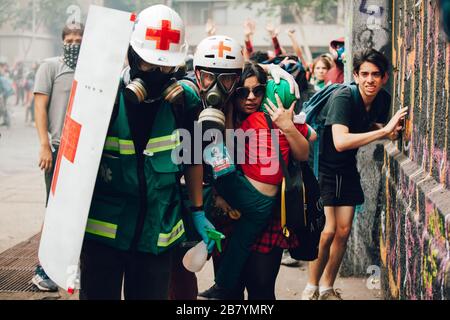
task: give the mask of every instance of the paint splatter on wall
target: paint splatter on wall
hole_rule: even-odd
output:
[[[409,106],[409,112],[402,137],[396,146],[386,147],[383,171],[384,197],[380,233],[380,247],[385,293],[394,298],[405,299],[450,299],[450,253],[449,249],[450,229],[450,218],[449,121],[448,117],[450,100],[450,46],[442,29],[442,17],[438,1],[412,0],[392,1],[392,49],[393,77],[392,81],[393,113],[404,106]]]

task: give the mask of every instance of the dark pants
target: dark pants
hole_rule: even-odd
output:
[[[50,191],[51,185],[56,163],[59,146],[60,145],[53,145],[53,148],[56,150],[52,152],[52,166],[49,172],[46,171],[45,174],[46,195],[46,204],[47,206]]]
[[[170,282],[169,299],[172,300],[197,300],[198,290],[197,278],[195,273],[189,271],[183,266],[182,261],[183,257],[190,248],[185,248],[178,246],[175,249]]]
[[[279,248],[275,248],[268,254],[256,252],[252,252],[246,264],[244,271],[244,276],[243,281],[244,285],[247,289],[248,295],[248,300],[275,300],[275,285],[281,262],[283,249]]]
[[[3,120],[2,125],[5,125],[8,129],[11,125],[11,119],[7,104],[7,100],[8,100],[7,96],[4,96],[0,95],[0,117],[3,117]]]
[[[235,300],[244,300],[244,289],[247,289],[248,296],[248,300],[275,300],[275,289],[276,279],[279,272],[283,249],[279,248],[274,248],[271,252],[267,253],[251,252],[246,262],[238,283],[231,291],[230,299]],[[214,268],[216,272],[219,268],[221,260],[218,258],[214,259]]]
[[[122,251],[91,240],[85,240],[82,250],[80,261],[81,281],[80,300],[120,300],[122,291],[122,282],[124,287],[124,296],[126,300],[167,300],[169,292],[169,285],[172,261],[173,250],[157,255],[140,252]]]
[[[17,84],[16,89],[17,87],[16,94],[16,101],[15,105],[18,105],[20,101],[22,104],[24,101],[25,95],[25,91],[23,86]]]
[[[276,201],[276,197],[271,197],[261,194],[247,179],[239,170],[233,173],[219,179],[215,185],[217,192],[229,203],[232,208],[237,209],[241,212],[241,218],[235,222],[232,234],[226,249],[221,260],[221,264],[216,275],[215,281],[220,286],[229,289],[235,287],[241,274],[247,259],[250,253],[250,249],[259,235],[267,225],[272,215],[273,207]]]

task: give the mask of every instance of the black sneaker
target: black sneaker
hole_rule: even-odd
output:
[[[32,283],[41,291],[51,292],[55,292],[58,291],[58,287],[47,275],[43,269],[42,266],[38,265],[35,270],[35,273],[32,279]]]
[[[214,284],[214,285],[205,291],[202,292],[198,294],[199,300],[225,300],[229,299],[230,295],[230,294],[229,290],[221,287],[216,284]]]

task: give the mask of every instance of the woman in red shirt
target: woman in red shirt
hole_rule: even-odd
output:
[[[239,298],[242,294],[244,285],[248,290],[250,299],[274,299],[274,285],[281,258],[282,249],[261,253],[254,246],[249,259],[248,250],[263,230],[269,226],[260,242],[266,243],[267,231],[272,232],[272,212],[275,207],[279,186],[283,177],[278,160],[278,150],[272,144],[271,132],[263,112],[259,111],[262,105],[267,85],[269,90],[280,89],[280,94],[287,91],[274,87],[274,82],[267,83],[267,77],[263,69],[257,65],[249,63],[245,67],[236,94],[237,98],[234,110],[227,114],[228,128],[238,128],[248,135],[250,140],[237,148],[245,153],[245,162],[237,159],[241,169],[234,174],[220,178],[215,185],[217,191],[216,206],[220,206],[225,211],[232,211],[231,205],[242,211],[241,217],[233,223],[233,233],[228,236],[229,242],[223,255],[215,259],[216,285],[198,295],[202,297],[224,299]],[[278,106],[266,97],[264,106],[278,132],[278,144],[283,158],[287,163],[290,152],[296,160],[305,161],[308,156],[308,144],[305,138],[311,133],[306,124],[293,124],[293,110],[295,103],[295,96],[289,109],[285,109],[281,100],[277,95],[273,95]],[[278,86],[286,86],[289,93],[288,84],[283,82]],[[260,255],[268,262],[261,262]],[[243,271],[249,267],[251,272]],[[216,228],[219,221],[215,221]]]

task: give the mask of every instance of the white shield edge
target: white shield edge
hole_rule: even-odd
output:
[[[97,6],[90,7],[74,79],[78,83],[74,97],[72,111],[70,117],[82,126],[74,163],[69,162],[66,158],[61,157],[59,173],[56,187],[55,194],[50,193],[39,249],[39,260],[45,272],[56,284],[66,290],[79,289],[78,270],[79,260],[94,187],[107,131],[131,34],[134,23],[130,13]]]

